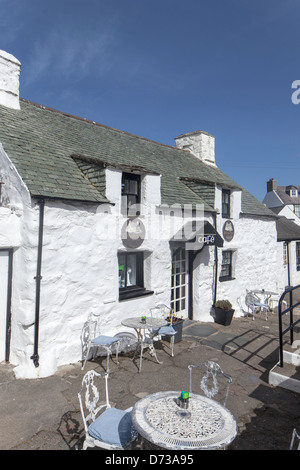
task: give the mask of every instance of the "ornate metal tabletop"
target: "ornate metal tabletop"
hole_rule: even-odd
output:
[[[167,321],[163,319],[157,318],[146,317],[146,322],[144,323],[142,322],[140,317],[131,317],[133,318],[128,318],[122,321],[122,325],[123,325],[130,328],[139,329],[143,329],[143,330],[147,329],[154,330],[152,329],[157,329],[163,326],[167,325]]]
[[[137,331],[138,342],[137,347],[134,353],[133,360],[134,360],[138,347],[140,347],[140,360],[139,371],[140,373],[142,368],[143,350],[145,346],[149,347],[150,354],[155,357],[155,358],[158,363],[163,363],[158,360],[155,348],[154,349],[153,338],[157,335],[157,331],[163,326],[167,325],[169,323],[167,321],[161,318],[156,318],[146,317],[146,321],[143,323],[141,317],[131,317],[133,318],[128,318],[122,321],[122,325],[129,328],[133,328]]]
[[[140,435],[147,440],[157,446],[173,450],[196,450],[205,449],[210,450],[223,448],[229,445],[237,435],[237,425],[235,419],[229,410],[217,402],[204,396],[194,394],[190,394],[189,403],[189,407],[184,409],[177,405],[177,399],[181,392],[173,391],[166,392],[161,392],[150,395],[140,400],[135,404],[132,415],[133,424]]]

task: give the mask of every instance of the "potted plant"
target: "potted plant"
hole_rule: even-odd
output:
[[[233,315],[235,310],[232,307],[232,303],[228,300],[220,300],[215,302],[214,309],[214,318],[215,322],[226,326],[230,325]]]
[[[170,312],[166,319],[169,323],[169,324],[173,326],[174,330],[178,332],[177,333],[174,338],[174,343],[181,341],[182,337],[182,333],[183,323],[184,321],[183,316],[179,317],[176,316],[174,312],[170,308]],[[169,341],[169,339],[171,338],[167,337]]]

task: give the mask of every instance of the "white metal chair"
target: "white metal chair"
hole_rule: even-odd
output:
[[[83,327],[81,338],[83,354],[83,363],[82,370],[84,370],[87,361],[92,347],[95,351],[93,357],[97,356],[97,352],[101,347],[105,350],[107,357],[107,368],[106,370],[109,374],[109,360],[112,353],[112,348],[115,347],[116,361],[118,365],[118,353],[120,341],[119,337],[113,336],[101,335],[99,331],[99,321],[100,315],[94,315],[92,312],[88,317],[88,318]]]
[[[248,315],[249,313],[249,311],[246,305],[243,304],[245,303],[244,300],[245,300],[244,297],[241,296],[237,298],[237,303],[241,312]]]
[[[296,428],[293,429],[292,437],[290,445],[290,450],[300,450],[300,436],[297,432]],[[297,439],[297,443],[296,441]],[[295,444],[295,448],[294,446]]]
[[[173,328],[172,323],[172,321],[171,308],[167,306],[164,304],[159,304],[154,307],[150,309],[151,313],[151,316],[157,318],[164,318],[162,319],[170,318],[170,324],[166,326],[164,326],[158,329],[156,333],[158,336],[165,337],[163,336],[169,337],[170,341],[171,353],[172,357],[174,357],[174,346],[175,336],[178,332]]]
[[[251,314],[252,312],[253,320],[254,320],[255,315],[258,311],[263,310],[267,311],[266,312],[266,321],[269,307],[267,304],[261,302],[259,298],[252,293],[251,292],[247,292],[245,299],[245,303],[248,309],[248,313],[250,309]]]
[[[129,448],[138,436],[136,431],[132,424],[131,416],[132,408],[125,410],[120,410],[111,406],[109,402],[108,389],[108,373],[100,374],[92,370],[85,374],[83,378],[82,385],[78,395],[79,402],[85,430],[85,440],[83,444],[83,451],[90,447],[100,447],[104,449],[115,450],[123,450]],[[100,400],[99,388],[95,383],[95,379],[99,379],[100,383],[104,389],[105,399]]]
[[[272,312],[274,312],[274,310],[278,305],[279,300],[281,296],[284,291],[284,290],[280,289],[277,295],[272,295],[270,299],[269,300],[269,305]],[[286,307],[283,308],[287,308],[287,302],[286,300],[282,300],[282,305]]]
[[[223,372],[220,366],[216,362],[212,361],[206,361],[198,365],[188,365],[189,373],[189,392],[193,394],[193,369],[197,368],[200,373],[200,379],[197,374],[197,378],[201,381],[199,383],[200,387],[204,393],[208,398],[212,398],[218,395],[218,398],[225,395],[223,405],[226,406],[229,390],[230,385],[232,381],[231,377]],[[221,386],[221,377],[223,382]],[[202,373],[203,369],[205,373]],[[217,401],[221,401],[220,399]],[[195,383],[195,377],[194,380]]]

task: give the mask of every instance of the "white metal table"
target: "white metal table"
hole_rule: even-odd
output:
[[[149,351],[151,355],[153,355],[158,363],[163,363],[158,360],[156,352],[153,341],[153,339],[157,334],[157,330],[163,326],[166,326],[168,323],[165,319],[146,317],[146,321],[144,324],[139,316],[125,319],[120,323],[124,326],[135,329],[136,333],[137,333],[138,343],[133,356],[132,361],[135,358],[138,348],[140,348],[140,359],[139,372],[141,372],[142,367],[143,351],[145,346],[149,347]]]
[[[251,293],[263,296],[263,301],[268,305],[269,309],[270,310],[271,310],[270,301],[272,296],[278,296],[278,293],[271,291],[259,289],[254,289],[256,290],[251,290]]]
[[[236,436],[237,432],[237,423],[230,411],[218,402],[201,395],[194,394],[190,394],[188,409],[183,409],[177,405],[177,399],[180,395],[180,391],[168,391],[164,392],[160,392],[147,396],[136,403],[133,409],[132,416],[133,425],[140,435],[146,440],[159,447],[171,450],[214,450],[224,448],[230,444]]]

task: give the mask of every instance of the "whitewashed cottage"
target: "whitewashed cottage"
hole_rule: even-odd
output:
[[[276,216],[268,209],[218,168],[215,161],[214,137],[202,130],[176,137],[176,147],[171,147],[54,110],[19,98],[19,82],[20,64],[12,55],[0,51],[0,179],[1,195],[0,220],[0,360],[12,363],[17,378],[41,377],[53,374],[59,366],[81,360],[82,355],[80,337],[82,327],[90,312],[100,313],[102,333],[112,335],[122,331],[121,321],[127,317],[147,312],[157,303],[164,303],[172,306],[177,314],[200,321],[212,321],[211,309],[216,299],[229,299],[235,309],[235,316],[242,315],[236,300],[249,289],[262,287],[275,290],[278,286],[280,249],[277,243]]]
[[[286,286],[295,286],[300,284],[300,187],[294,185],[282,186],[278,186],[276,180],[272,178],[267,183],[267,191],[263,203],[278,216],[277,223],[277,232],[278,242],[281,246],[282,256],[282,261],[285,268],[284,272],[282,273],[283,277],[280,283]]]

